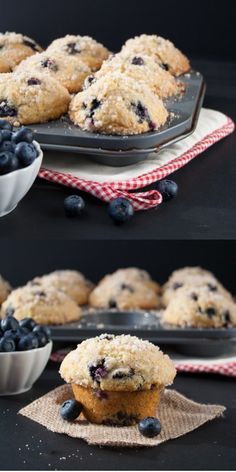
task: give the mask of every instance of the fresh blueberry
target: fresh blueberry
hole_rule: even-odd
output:
[[[82,404],[73,399],[69,400],[68,400],[63,403],[60,408],[60,414],[63,419],[67,421],[74,421],[79,416],[82,411],[83,407]]]
[[[145,418],[139,422],[138,427],[139,430],[142,435],[146,437],[152,438],[160,434],[161,430],[161,425],[160,420],[154,417],[147,417]]]
[[[5,151],[14,153],[15,149],[15,145],[12,141],[6,140],[2,142],[0,146],[0,152],[5,152]],[[1,137],[1,132],[0,134],[0,139]]]
[[[6,308],[5,315],[6,317],[11,316],[13,316],[15,311],[15,309],[13,307],[9,306]]]
[[[30,331],[32,331],[35,326],[36,326],[36,322],[31,318],[28,317],[23,319],[19,322],[19,324],[21,328],[25,328]]]
[[[1,130],[5,129],[6,130],[10,130],[10,131],[12,130],[12,126],[8,121],[0,119],[0,128]]]
[[[19,329],[21,336],[29,334],[31,331],[27,328],[23,327],[19,327]]]
[[[71,217],[75,217],[81,214],[85,207],[85,203],[82,197],[81,197],[77,195],[72,195],[67,197],[66,197],[64,201],[64,208],[66,216]]]
[[[39,345],[37,337],[35,336],[31,333],[28,334],[23,336],[22,337],[18,343],[18,350],[22,351],[29,350],[33,349],[38,348]]]
[[[6,116],[12,117],[17,115],[17,109],[9,104],[7,100],[2,100],[0,103],[0,116],[3,117],[8,117]]]
[[[128,200],[124,198],[120,197],[113,200],[113,201],[109,203],[108,210],[109,215],[117,224],[121,224],[128,221],[133,217],[134,211],[132,203]]]
[[[19,327],[19,324],[17,320],[11,315],[9,315],[1,320],[1,328],[3,332],[10,330],[17,331]]]
[[[170,200],[176,196],[178,192],[178,188],[177,184],[174,181],[166,179],[164,180],[162,180],[157,183],[157,189],[162,195],[164,201]]]
[[[3,141],[11,141],[13,133],[12,131],[7,129],[4,129],[0,131],[1,139]]]
[[[17,144],[18,143],[22,141],[30,143],[32,143],[34,137],[33,132],[31,129],[24,127],[22,127],[22,128],[15,132],[12,137],[12,141]]]
[[[15,341],[15,346],[17,346],[17,344],[21,336],[21,332],[22,331],[18,330],[15,331],[11,329],[4,331],[4,336],[5,338],[9,338],[13,339],[14,343]]]
[[[0,340],[0,352],[10,352],[15,351],[15,343],[13,339],[9,337],[2,337]]]
[[[50,340],[51,336],[51,332],[50,328],[49,328],[46,326],[36,325],[33,329],[33,334],[37,336],[38,333],[43,334],[47,339],[47,343]]]
[[[32,143],[25,142],[21,142],[17,144],[15,149],[15,153],[19,160],[21,165],[24,167],[31,165],[33,162],[37,157],[37,151],[35,147]]]
[[[16,162],[14,154],[6,151],[7,152],[0,152],[0,175],[3,175],[9,173],[10,171],[15,170],[14,166],[15,167],[18,161]],[[12,169],[12,165],[13,165],[13,169]]]
[[[47,336],[41,331],[36,332],[38,333],[34,333],[38,341],[38,347],[44,347],[48,342]]]

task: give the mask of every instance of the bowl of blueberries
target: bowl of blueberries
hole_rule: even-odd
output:
[[[42,326],[38,324],[31,318],[25,318],[19,321],[10,315],[2,319],[0,325],[0,395],[10,395],[19,394],[30,390],[33,385],[42,373],[49,359],[52,349],[52,345],[50,329],[46,326]]]
[[[26,127],[22,127],[14,131],[12,126],[8,121],[0,119],[0,217],[5,215],[14,210],[19,202],[29,190],[37,176],[42,162],[43,154],[39,144],[34,140],[34,136],[32,130]]]

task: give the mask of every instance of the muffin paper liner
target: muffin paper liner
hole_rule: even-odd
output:
[[[185,397],[174,390],[165,390],[162,397],[161,403],[158,409],[157,416],[160,420],[162,425],[162,430],[159,436],[152,438],[147,438],[141,435],[137,425],[126,427],[97,425],[89,423],[81,414],[79,419],[72,423],[67,422],[60,417],[59,409],[62,403],[68,399],[73,398],[73,394],[70,385],[63,385],[51,391],[28,405],[19,411],[20,414],[44,426],[50,431],[85,440],[89,444],[104,446],[112,446],[116,447],[121,446],[133,447],[140,446],[156,446],[166,441],[182,436],[187,433],[196,429],[200,426],[209,421],[221,416],[225,410],[225,406],[219,405],[203,404],[197,403]]]
[[[213,110],[203,108],[200,113],[198,124],[196,129],[192,135],[176,143],[171,145],[157,153],[152,153],[148,158],[141,162],[129,166],[119,167],[112,167],[98,164],[83,158],[83,156],[74,156],[64,152],[64,158],[61,154],[59,159],[55,159],[54,155],[50,156],[50,153],[44,156],[43,165],[38,176],[49,181],[90,193],[95,197],[103,201],[108,202],[118,197],[124,197],[131,200],[135,211],[141,210],[145,210],[156,207],[162,203],[162,195],[156,190],[150,190],[137,192],[136,190],[141,189],[161,179],[165,178],[169,175],[178,170],[200,155],[208,148],[234,131],[235,126],[232,120],[223,113]]]

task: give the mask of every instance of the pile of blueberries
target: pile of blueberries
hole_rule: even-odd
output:
[[[151,438],[155,437],[160,434],[162,428],[161,423],[159,419],[154,417],[147,417],[139,421],[138,426],[139,431],[143,436]],[[83,405],[79,402],[74,399],[69,399],[62,404],[60,408],[60,414],[63,419],[69,422],[75,421],[79,416],[83,409]]]
[[[12,126],[8,121],[0,119],[0,176],[31,165],[38,156],[38,151],[33,143],[34,135],[31,129],[24,127],[19,128],[15,133]]]
[[[115,223],[119,225],[129,221],[134,215],[134,210],[133,205],[131,201],[127,199],[122,197],[118,197],[110,202],[108,206],[108,213],[110,217]],[[83,212],[85,208],[85,204],[84,200],[81,196],[75,195],[69,195],[64,201],[64,205],[65,215],[68,217],[75,217],[80,216]],[[172,199],[176,196],[178,192],[178,188],[177,184],[173,181],[166,179],[159,181],[156,185],[156,189],[162,194],[163,201],[167,201]]]
[[[33,319],[29,318],[25,318],[20,321],[16,320],[12,315],[8,315],[3,319],[1,320],[0,327],[0,352],[4,352],[23,351],[30,350],[45,346],[49,342],[51,338],[51,333],[48,327],[37,324]]]

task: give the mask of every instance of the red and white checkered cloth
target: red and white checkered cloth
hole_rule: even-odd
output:
[[[218,359],[213,359],[211,358],[207,360],[203,359],[197,359],[191,360],[181,355],[182,359],[177,359],[173,356],[171,356],[176,368],[178,372],[198,373],[215,374],[219,374],[225,376],[232,377],[236,377],[236,356],[224,358]],[[67,349],[60,350],[52,353],[50,360],[57,363],[61,363],[64,358],[71,349],[67,347]]]
[[[141,164],[120,168],[115,174],[111,167],[109,176],[109,167],[100,165],[98,174],[96,165],[89,161],[80,173],[81,160],[80,156],[73,156],[76,161],[76,175],[72,174],[75,168],[74,163],[70,170],[69,155],[62,157],[61,152],[51,160],[47,155],[44,160],[44,168],[41,168],[39,175],[43,179],[81,190],[89,193],[103,201],[108,202],[120,196],[127,198],[132,201],[135,210],[143,210],[153,208],[159,205],[162,201],[162,195],[156,190],[152,190],[132,193],[132,192],[145,187],[159,180],[164,178],[185,165],[215,143],[233,132],[235,127],[231,119],[223,114],[216,111],[203,109],[200,114],[199,122],[196,130],[193,135],[165,149],[154,155]],[[164,155],[164,159],[160,157]]]

